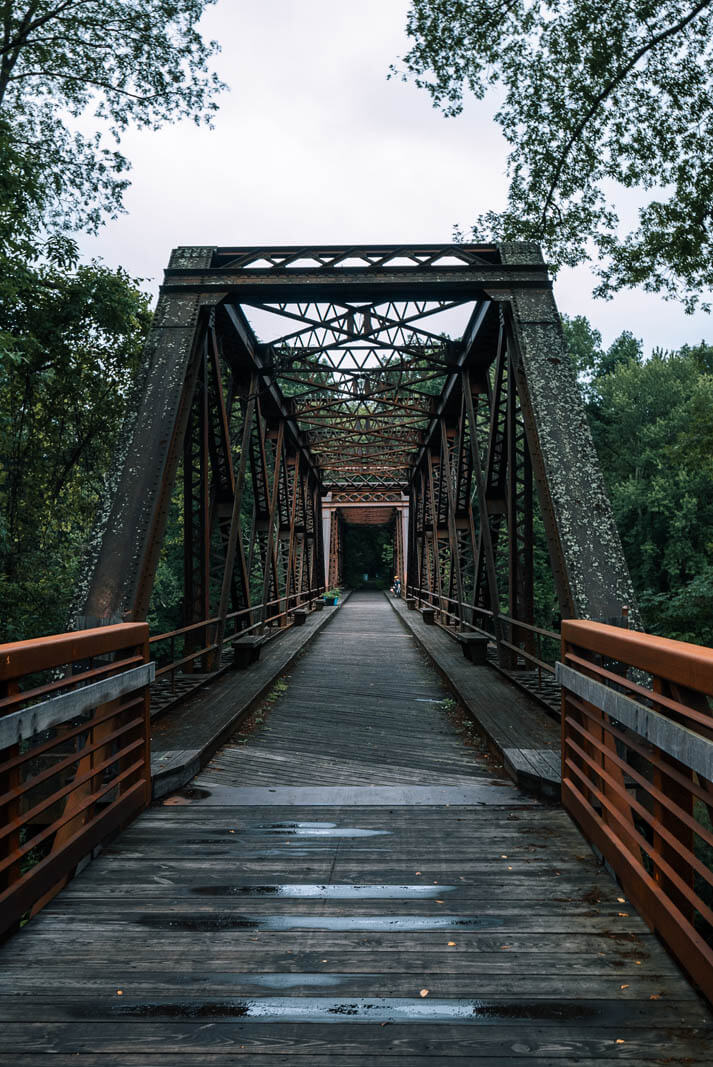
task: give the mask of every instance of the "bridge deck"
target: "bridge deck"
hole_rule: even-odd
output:
[[[563,811],[534,802],[497,777],[477,746],[467,745],[442,703],[449,695],[382,597],[357,595],[344,607],[292,669],[284,690],[252,734],[227,744],[188,791],[147,812],[0,952],[0,1064],[33,1067],[37,1064],[192,1067],[239,1061],[267,1066],[291,1062],[325,1067],[387,1063],[407,1065],[542,1063],[710,1063],[711,1014],[593,856]]]

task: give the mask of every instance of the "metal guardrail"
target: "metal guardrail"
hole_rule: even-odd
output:
[[[148,662],[148,625],[136,622],[0,645],[0,935],[40,910],[72,876],[78,864],[147,805],[151,797],[149,711],[149,686],[155,675],[155,665]]]
[[[491,610],[413,586],[407,586],[406,597],[415,599],[419,604],[435,607],[438,621],[446,628],[481,633],[490,637],[497,649],[499,666],[508,673],[519,674],[526,671],[531,672],[531,678],[520,678],[524,687],[537,695],[545,688],[550,696],[555,678],[555,663],[561,640],[559,633],[504,614],[495,615]]]
[[[598,623],[573,621],[563,622],[561,660],[556,669],[562,688],[562,802],[615,872],[628,895],[705,994],[713,1002],[713,718],[710,698],[713,694],[713,650]]]
[[[212,675],[220,669],[223,657],[238,638],[261,630],[266,627],[289,628],[295,610],[299,608],[311,609],[315,602],[321,599],[325,587],[321,586],[309,593],[291,594],[230,613],[224,617],[223,636],[218,649],[218,640],[221,620],[217,617],[206,619],[165,633],[152,635],[148,640],[156,666],[156,679],[166,679],[161,683],[163,698],[159,701],[161,712],[188,697],[205,683],[207,675]]]

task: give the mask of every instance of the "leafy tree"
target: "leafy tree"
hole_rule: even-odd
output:
[[[648,630],[676,638],[713,644],[713,358],[713,351],[709,345],[685,346],[674,353],[655,349],[648,360],[642,359],[641,342],[624,332],[606,352],[594,344],[582,357],[582,339],[587,337],[588,322],[582,318],[563,323],[574,363],[587,369],[581,380],[594,437],[632,577]]]
[[[562,322],[569,353],[580,380],[591,378],[595,370],[600,364],[603,354],[601,333],[592,327],[588,319],[583,314],[571,318],[563,314]]]
[[[711,63],[713,10],[710,0],[691,0],[683,6],[673,0],[625,0],[604,4],[591,0],[510,0],[495,6],[488,0],[412,0],[406,30],[414,44],[403,59],[403,77],[413,76],[447,115],[460,113],[467,90],[480,99],[495,85],[501,103],[495,116],[510,147],[508,204],[505,212],[482,214],[473,230],[479,236],[534,239],[542,243],[554,264],[574,265],[594,255],[600,280],[597,292],[603,296],[630,284],[684,299],[690,310],[713,283],[713,165],[713,67]],[[644,202],[627,233],[614,205],[621,189],[636,189]]]
[[[218,45],[203,40],[198,23],[210,0],[0,0],[0,591],[5,639],[64,629],[77,568],[93,519],[149,324],[147,299],[126,273],[96,263],[77,267],[76,230],[95,232],[104,219],[120,212],[130,164],[117,148],[128,126],[153,129],[184,117],[209,123],[222,85],[208,67]],[[163,573],[157,602],[175,600],[172,573]]]
[[[221,84],[208,65],[218,45],[203,40],[197,26],[201,16],[212,0],[25,0],[0,0],[0,252],[30,258],[39,251],[59,265],[72,257],[74,230],[96,230],[105,216],[114,217],[121,209],[129,162],[115,147],[128,125],[155,129],[163,123],[190,116],[197,122],[210,121]]]
[[[4,301],[0,342],[0,600],[3,604],[3,640],[65,629],[76,570],[100,497],[104,473],[108,468],[150,319],[147,299],[121,269],[114,271],[94,263],[67,274],[49,266],[35,272],[26,271],[12,301]]]

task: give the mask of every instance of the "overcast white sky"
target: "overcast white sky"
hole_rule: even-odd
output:
[[[98,238],[83,241],[84,252],[142,277],[155,292],[172,246],[209,245],[400,242],[409,243],[449,241],[454,223],[466,230],[479,212],[504,205],[505,145],[492,118],[494,102],[470,102],[461,118],[446,119],[432,107],[427,94],[397,80],[386,81],[389,65],[408,49],[404,29],[409,0],[221,0],[204,18],[205,33],[219,40],[223,50],[215,66],[231,91],[223,95],[213,131],[185,122],[152,134],[132,132],[124,138],[122,149],[133,163],[132,186],[126,197],[127,215],[107,225]],[[713,337],[713,324],[707,315],[686,316],[679,306],[642,293],[626,292],[610,302],[591,300],[592,275],[583,269],[563,273],[555,288],[562,312],[588,315],[608,344],[624,329],[631,329],[647,346],[673,347]]]

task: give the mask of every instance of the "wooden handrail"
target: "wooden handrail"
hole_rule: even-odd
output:
[[[22,641],[13,642],[0,645],[0,682],[7,682],[18,679],[26,675],[74,662],[144,644],[148,639],[148,626],[146,622],[117,624],[70,632]]]
[[[713,871],[710,855],[711,831],[708,819],[713,801],[713,711],[709,697],[713,694],[713,650],[607,624],[570,619],[562,623],[562,651],[556,674],[562,686],[562,803],[613,869],[625,890],[651,925],[712,1002],[713,998],[713,911],[710,905]],[[641,673],[651,675],[651,690],[644,683]]]
[[[0,789],[0,935],[41,909],[71,878],[78,863],[143,809],[151,799],[149,688],[156,666],[148,661],[148,626],[145,622],[120,624],[0,645],[0,651]],[[116,657],[99,668],[90,666],[96,656]]]
[[[562,637],[565,642],[585,648],[590,651],[621,662],[629,666],[666,679],[679,685],[683,685],[713,696],[713,649],[596,622],[580,620],[567,620],[562,623]]]

